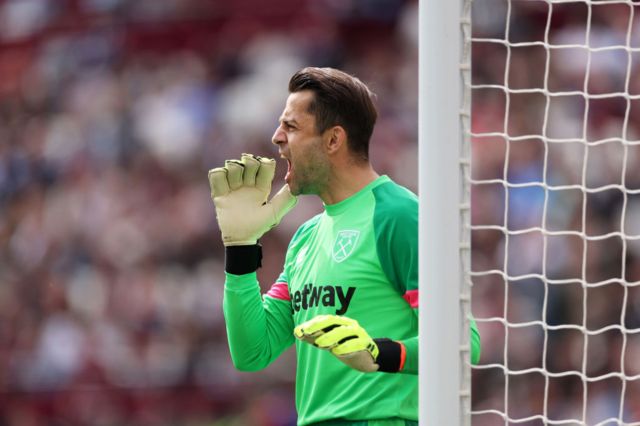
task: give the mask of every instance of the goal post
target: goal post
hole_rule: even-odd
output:
[[[469,234],[469,187],[468,134],[470,101],[469,92],[470,66],[470,1],[426,0],[420,2],[419,11],[419,195],[420,199],[419,250],[420,265],[419,269],[421,302],[420,317],[420,424],[429,426],[444,425],[469,425],[470,398],[469,347],[469,288],[468,283],[470,239]]]

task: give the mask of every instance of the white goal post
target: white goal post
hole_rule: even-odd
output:
[[[469,241],[468,138],[469,108],[470,52],[468,48],[470,33],[470,1],[426,0],[420,3],[419,18],[419,183],[420,210],[419,243],[420,263],[420,425],[468,425],[470,404],[469,347],[468,315],[469,309],[468,263],[470,245]]]
[[[419,90],[420,302],[420,425],[640,425],[640,0],[420,0]],[[478,366],[469,363],[469,319],[473,313],[482,337],[482,357]]]

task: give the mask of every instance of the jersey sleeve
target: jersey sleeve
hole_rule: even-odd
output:
[[[471,359],[471,363],[474,365],[478,364],[480,360],[481,350],[481,343],[480,334],[476,322],[473,317],[470,320]]]
[[[381,186],[378,190],[375,216],[374,221],[377,249],[380,263],[388,279],[405,300],[413,309],[414,315],[418,316],[419,302],[419,295],[418,270],[419,266],[418,247],[418,201],[414,194],[389,186]],[[402,340],[406,353],[405,363],[402,372],[406,374],[418,374],[418,336]],[[480,356],[480,335],[475,320],[470,318],[470,329],[471,363],[478,364]]]
[[[411,307],[418,308],[418,207],[417,198],[413,194],[394,188],[390,185],[383,185],[375,190],[376,196],[376,204],[374,216],[376,247],[380,264],[389,281],[403,297]]]
[[[256,371],[266,367],[294,342],[293,331],[293,320],[286,282],[286,277],[283,273],[266,295],[262,298],[256,272],[243,275],[226,274],[223,307],[231,356],[234,366],[241,371]]]
[[[376,210],[374,214],[374,222],[377,254],[381,266],[386,276],[389,281],[412,309],[412,313],[417,321],[419,304],[418,281],[418,204],[415,195],[391,185],[384,185],[376,189]],[[402,374],[418,374],[418,348],[419,344],[417,335],[400,341],[405,346],[406,355]]]
[[[235,367],[243,371],[255,371],[265,368],[296,340],[293,335],[294,324],[293,313],[289,290],[288,267],[297,254],[298,243],[304,233],[318,221],[320,214],[301,226],[292,238],[287,249],[283,271],[267,293],[262,297],[256,273],[241,275],[226,274],[223,307],[231,356]]]

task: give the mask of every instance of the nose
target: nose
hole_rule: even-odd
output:
[[[276,145],[279,145],[286,142],[286,133],[283,131],[282,126],[278,126],[275,131],[272,137],[272,143]]]

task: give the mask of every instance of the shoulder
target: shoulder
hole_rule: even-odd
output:
[[[403,295],[407,289],[417,288],[418,248],[418,197],[408,189],[390,180],[374,188],[375,208],[373,219],[377,254],[381,266],[390,283]]]
[[[320,213],[303,223],[296,231],[290,241],[288,249],[288,252],[296,251],[307,239],[313,232],[317,227],[320,220],[322,216],[322,213]]]
[[[287,269],[288,265],[297,257],[298,253],[305,245],[312,234],[317,227],[322,215],[323,214],[318,214],[305,222],[297,229],[290,241],[287,250],[285,258],[285,269]]]
[[[390,180],[374,188],[372,192],[375,198],[375,221],[392,222],[402,222],[409,221],[409,223],[417,223],[418,215],[418,196],[408,189]]]
[[[292,242],[298,239],[303,238],[311,232],[316,228],[322,216],[322,213],[316,215],[302,224],[295,233],[292,238]]]

